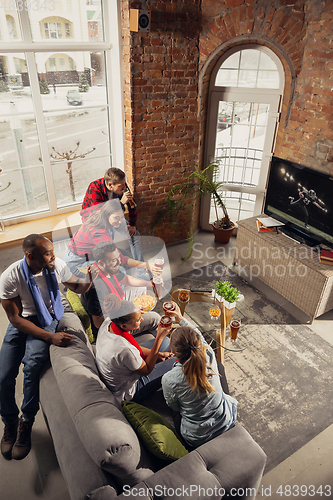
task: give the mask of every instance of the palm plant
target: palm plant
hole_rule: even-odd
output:
[[[169,191],[167,195],[165,208],[158,212],[152,223],[152,229],[160,222],[168,219],[175,225],[179,211],[185,206],[192,207],[192,203],[204,195],[211,195],[213,200],[216,216],[216,220],[214,224],[217,228],[224,229],[232,228],[234,225],[230,220],[226,207],[222,199],[221,193],[219,191],[223,186],[222,182],[216,180],[219,164],[212,163],[204,169],[200,171],[199,169],[189,175],[187,180],[180,184],[173,186]],[[194,223],[191,218],[192,222],[188,236],[189,248],[187,255],[183,260],[187,260],[191,256],[194,239]],[[222,209],[223,217],[219,219],[218,208]]]
[[[218,191],[223,187],[223,182],[219,182],[215,180],[217,176],[219,165],[215,163],[211,163],[208,167],[201,171],[198,170],[190,175],[189,178],[193,178],[198,180],[197,187],[199,196],[209,194],[212,196],[216,215],[216,226],[220,228],[228,228],[233,225],[230,220],[225,203],[223,201]],[[218,215],[218,208],[219,206],[222,210],[224,216],[221,220]]]

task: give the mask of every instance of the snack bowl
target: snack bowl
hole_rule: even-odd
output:
[[[148,291],[139,297],[134,297],[133,302],[136,306],[140,307],[142,311],[147,312],[152,310],[155,308],[157,301],[155,294],[149,290]]]

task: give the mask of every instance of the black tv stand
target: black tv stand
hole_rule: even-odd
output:
[[[278,228],[278,232],[281,232],[292,239],[298,242],[299,243],[306,244],[307,246],[314,247],[320,245],[321,241],[318,237],[318,239],[311,237],[305,233],[301,231],[294,229],[295,228],[292,229],[287,226],[281,226],[279,227]]]

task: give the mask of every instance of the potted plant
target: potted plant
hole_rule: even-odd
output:
[[[175,225],[180,209],[186,205],[192,209],[192,203],[204,195],[211,195],[214,205],[216,216],[216,220],[212,225],[214,233],[215,241],[221,243],[228,243],[236,225],[230,220],[225,204],[222,199],[221,190],[223,183],[216,180],[216,175],[219,167],[217,163],[212,163],[202,170],[197,169],[196,171],[190,174],[185,182],[174,186],[168,191],[166,202],[166,206],[164,210],[158,212],[152,224],[152,229],[161,221],[168,219]],[[182,260],[186,260],[191,256],[194,239],[194,225],[192,221],[188,239],[189,243],[188,255]],[[222,217],[219,217],[218,211],[219,207],[222,211]]]
[[[220,301],[221,302],[225,303],[226,302],[229,304],[233,304],[237,302],[240,298],[240,291],[236,288],[232,286],[230,282],[229,282],[225,280],[223,281],[217,281],[215,287],[215,294]]]
[[[230,281],[225,280],[221,281],[217,281],[215,287],[215,296],[223,305],[225,313],[225,325],[226,327],[229,323],[235,308],[236,302],[241,299],[241,295],[239,290],[231,285]]]

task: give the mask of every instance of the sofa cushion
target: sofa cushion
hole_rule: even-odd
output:
[[[157,413],[137,403],[130,401],[122,401],[122,407],[126,417],[149,451],[154,455],[163,460],[172,461],[176,460],[188,454],[188,451],[180,441],[171,425],[162,417]]]
[[[76,313],[80,319],[84,327],[88,337],[91,344],[94,344],[96,341],[93,335],[92,330],[91,321],[88,313],[84,308],[78,295],[74,292],[68,289],[66,295],[66,297],[72,308]]]

